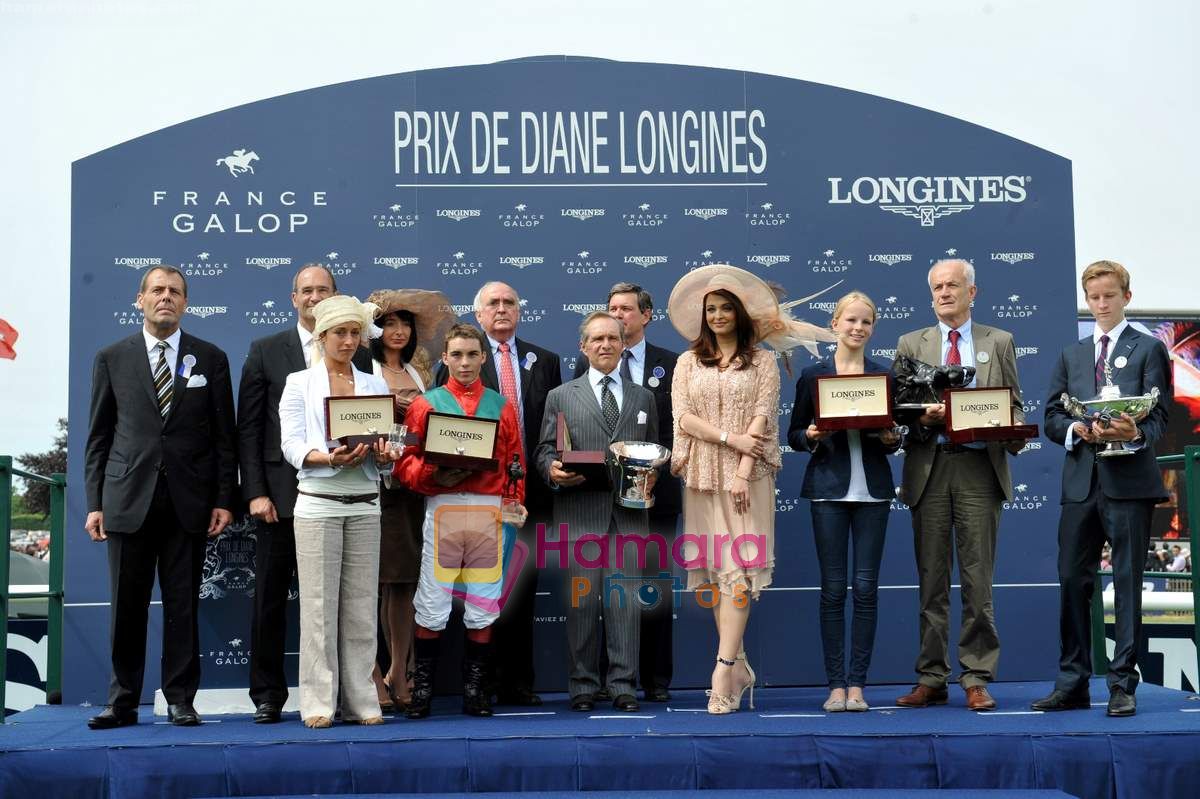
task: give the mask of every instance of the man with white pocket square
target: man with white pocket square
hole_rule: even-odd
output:
[[[136,301],[146,317],[142,331],[97,352],[93,370],[89,433],[85,451],[86,529],[93,541],[107,541],[111,584],[111,652],[113,668],[106,710],[88,721],[91,729],[106,729],[135,724],[144,675],[148,609],[157,568],[162,600],[163,629],[161,686],[168,705],[168,721],[180,727],[201,723],[192,703],[200,681],[198,621],[199,589],[207,537],[217,537],[231,521],[237,481],[236,437],[232,387],[227,356],[217,347],[181,331],[179,325],[187,304],[187,284],[177,268],[159,264],[143,275]]]

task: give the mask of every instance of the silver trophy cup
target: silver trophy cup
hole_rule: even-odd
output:
[[[1067,412],[1085,423],[1107,427],[1115,416],[1123,413],[1140,420],[1158,403],[1160,393],[1158,387],[1153,387],[1150,393],[1145,395],[1124,397],[1120,396],[1118,387],[1110,384],[1102,387],[1100,395],[1092,400],[1082,401],[1065,393],[1061,394],[1061,400]],[[1123,442],[1113,441],[1098,450],[1097,457],[1114,457],[1135,454],[1136,450],[1131,450],[1125,447]]]
[[[649,475],[670,459],[671,450],[657,444],[648,442],[629,441],[610,444],[610,451],[614,454],[619,474],[617,502],[623,507],[635,509],[647,509],[653,506],[655,501],[649,486]]]

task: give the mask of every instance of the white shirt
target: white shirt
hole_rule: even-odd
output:
[[[177,328],[174,333],[165,340],[168,346],[165,352],[168,364],[172,374],[176,374],[176,370],[181,334],[181,329]],[[154,337],[143,326],[142,330],[147,350],[148,360],[152,376],[157,365],[159,355],[157,349],[160,340]]]
[[[644,336],[638,343],[626,348],[626,351],[630,352],[629,365],[632,382],[645,386],[645,365],[646,341]]]
[[[851,471],[846,495],[835,500],[819,499],[811,500],[815,502],[835,501],[848,502],[887,502],[891,500],[872,497],[866,478],[862,454],[861,433],[856,429],[846,430],[849,453]]]
[[[297,330],[306,367],[311,367],[313,354],[312,350],[313,334],[299,323],[297,323]]]
[[[601,380],[605,377],[611,377],[613,382],[608,386],[616,399],[618,411],[622,408],[623,390],[619,371],[619,367],[606,375],[593,367],[589,366],[588,375],[588,381],[594,392],[598,405],[603,409]]]

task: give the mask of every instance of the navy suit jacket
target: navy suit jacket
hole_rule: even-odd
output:
[[[817,377],[836,375],[836,368],[831,360],[809,366],[802,373],[796,386],[796,397],[788,431],[788,443],[795,451],[806,451],[812,454],[806,468],[800,495],[809,499],[835,500],[845,496],[849,488],[851,468],[848,436],[846,431],[838,431],[822,441],[810,441],[805,432],[815,418],[814,400]],[[886,456],[898,449],[899,444],[888,447],[878,438],[860,434],[864,470],[870,494],[877,499],[891,499],[895,494],[891,470]],[[889,367],[865,358],[864,374],[890,373]]]
[[[1115,499],[1151,499],[1157,502],[1167,498],[1160,470],[1155,460],[1155,444],[1166,432],[1172,386],[1169,358],[1163,343],[1128,325],[1111,349],[1112,378],[1124,397],[1148,394],[1153,386],[1160,390],[1159,402],[1137,426],[1145,439],[1142,447],[1133,455],[1103,458],[1096,458],[1096,447],[1076,439],[1071,450],[1067,452],[1063,470],[1062,503],[1084,501],[1089,493],[1094,469],[1098,469],[1100,486],[1105,496]],[[1064,392],[1080,400],[1092,399],[1098,392],[1095,379],[1095,344],[1089,336],[1061,352],[1052,373],[1044,420],[1045,436],[1059,444],[1064,444],[1067,432],[1076,419],[1066,412],[1061,396]],[[1115,363],[1120,356],[1126,359],[1124,367],[1117,367]]]

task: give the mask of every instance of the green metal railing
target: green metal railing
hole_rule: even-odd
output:
[[[1160,467],[1183,463],[1186,509],[1191,548],[1200,542],[1200,446],[1186,446],[1183,454],[1161,456],[1156,459]],[[1106,674],[1108,670],[1103,600],[1099,577],[1112,575],[1111,569],[1097,572],[1096,589],[1093,594],[1091,614],[1092,628],[1093,670],[1096,675]],[[1195,613],[1200,610],[1200,570],[1195,561],[1195,551],[1190,575],[1193,600],[1193,640],[1196,646],[1197,672],[1200,673],[1200,626],[1195,625]],[[1182,575],[1171,572],[1146,572],[1144,576],[1180,579]],[[1192,686],[1199,691],[1200,686]]]
[[[48,600],[47,615],[47,670],[46,689],[47,697],[61,696],[62,682],[62,643],[64,598],[63,583],[65,502],[66,476],[60,472],[47,477],[14,468],[12,456],[0,455],[0,527],[5,551],[0,560],[0,614],[4,617],[6,628],[4,639],[5,646],[0,647],[0,725],[4,720],[4,711],[6,706],[7,664],[7,628],[10,600],[10,557],[12,477],[17,476],[25,479],[48,484],[50,489],[50,551],[48,592],[19,593],[18,599],[44,598]]]

